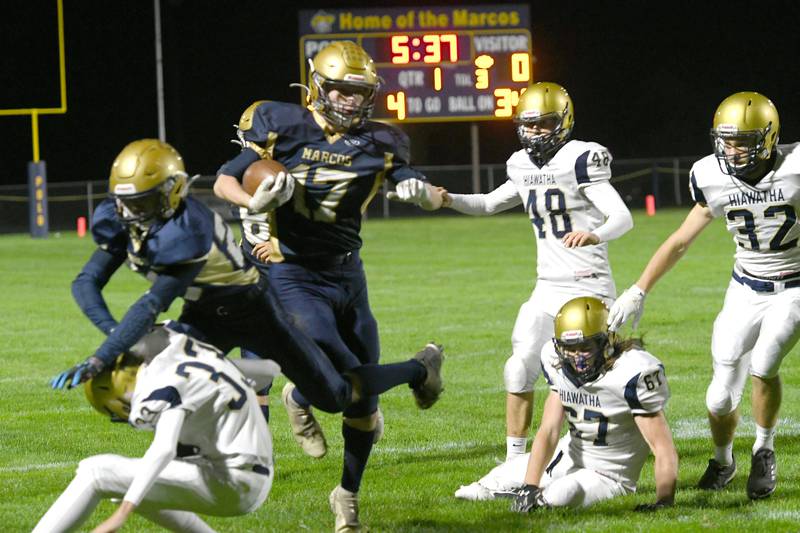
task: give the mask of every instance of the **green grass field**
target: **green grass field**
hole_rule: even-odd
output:
[[[577,511],[538,512],[526,517],[508,512],[508,500],[479,503],[456,501],[452,492],[486,473],[505,452],[502,368],[510,349],[510,333],[519,305],[528,298],[533,285],[535,248],[529,221],[521,214],[488,218],[444,217],[365,222],[363,255],[370,283],[372,307],[379,321],[384,362],[406,359],[432,338],[446,346],[445,391],[439,403],[429,411],[417,411],[408,388],[400,387],[382,397],[387,433],[375,449],[361,491],[361,519],[373,531],[797,531],[800,527],[800,366],[796,349],[785,359],[782,374],[785,383],[782,415],[777,441],[779,486],[772,499],[752,504],[744,493],[754,432],[747,393],[742,406],[744,415],[734,447],[741,473],[723,493],[709,494],[692,489],[713,451],[705,418],[704,392],[711,376],[710,333],[730,276],[733,245],[720,222],[715,223],[649,297],[641,329],[650,350],[665,363],[673,395],[667,410],[681,461],[676,507],[656,514],[642,515],[630,511],[637,504],[655,499],[651,459],[642,475],[638,494]],[[49,377],[91,354],[102,338],[71,300],[70,283],[93,249],[92,241],[68,235],[35,241],[25,236],[0,237],[0,270],[5,285],[0,300],[0,531],[29,531],[71,479],[79,459],[107,452],[139,457],[147,447],[151,435],[109,422],[91,410],[81,390],[54,392],[46,385]],[[273,389],[272,429],[277,475],[269,499],[255,514],[237,518],[207,518],[219,531],[331,531],[333,523],[326,496],[339,481],[341,460],[340,420],[335,416],[320,416],[330,444],[329,456],[317,461],[304,456],[293,441],[280,400],[281,378]],[[620,292],[632,283],[657,245],[682,221],[685,210],[661,210],[655,218],[635,212],[636,229],[611,245],[612,264]],[[122,269],[104,292],[117,317],[145,290],[145,281]],[[112,511],[112,504],[104,502],[86,525],[89,530]],[[136,517],[128,531],[152,531],[150,524]],[[540,379],[536,400],[538,412],[546,389]],[[180,309],[176,303],[169,312],[173,317]]]

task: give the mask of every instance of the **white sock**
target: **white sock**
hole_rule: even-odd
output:
[[[731,465],[733,462],[733,456],[732,452],[733,448],[733,442],[723,446],[715,446],[714,459],[719,463],[724,466]]]
[[[754,455],[760,448],[765,448],[774,451],[774,438],[776,434],[776,426],[769,428],[764,428],[757,424],[756,425],[756,439],[752,449]]]
[[[506,459],[507,461],[521,455],[523,455],[526,453],[527,441],[527,437],[517,437],[507,436],[506,440],[507,444],[507,450]]]

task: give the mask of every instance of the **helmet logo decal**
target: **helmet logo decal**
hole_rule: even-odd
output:
[[[366,80],[365,76],[357,74],[347,73],[346,73],[343,78],[346,81],[352,81],[363,82]]]
[[[563,342],[571,342],[582,341],[584,337],[582,330],[567,330],[562,333],[560,339]]]
[[[137,191],[134,183],[125,183],[123,184],[117,184],[114,189],[114,194],[120,195],[131,194],[135,194]]]

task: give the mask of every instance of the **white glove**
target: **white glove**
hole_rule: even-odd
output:
[[[426,183],[416,178],[412,178],[399,182],[396,186],[395,191],[391,191],[386,194],[387,199],[408,203],[412,203],[420,206],[426,209],[432,209],[433,205],[431,201],[431,196]]]
[[[273,179],[267,178],[261,183],[252,196],[248,203],[248,209],[254,213],[258,213],[270,211],[287,202],[291,199],[294,190],[295,182],[293,177],[285,172],[279,172]]]
[[[623,293],[615,302],[609,311],[608,324],[610,331],[615,331],[632,318],[632,328],[636,329],[644,311],[644,302],[646,293],[636,285],[634,284]]]

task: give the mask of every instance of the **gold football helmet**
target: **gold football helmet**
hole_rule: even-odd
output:
[[[345,130],[355,126],[363,125],[370,117],[373,111],[378,88],[381,81],[373,61],[362,47],[351,41],[336,41],[326,46],[310,61],[309,100],[314,109],[336,128]],[[336,91],[341,96],[334,101],[330,97],[331,91]]]
[[[754,172],[760,164],[770,159],[778,141],[780,124],[777,109],[767,97],[755,92],[738,92],[726,98],[718,107],[714,116],[711,137],[715,155],[723,173],[746,179],[753,177]]]
[[[187,178],[182,157],[172,146],[156,139],[142,139],[130,143],[122,150],[113,163],[109,180],[109,194],[115,199],[119,216],[123,223],[146,228],[159,219],[163,220],[171,217],[179,206],[187,191]]]
[[[554,343],[562,369],[566,376],[578,386],[594,381],[604,373],[607,359],[613,354],[615,337],[613,332],[609,332],[607,324],[608,310],[601,300],[591,297],[579,297],[569,301],[560,308],[555,319],[555,334]]]
[[[129,355],[120,355],[112,368],[107,369],[100,373],[90,380],[84,383],[84,390],[88,401],[97,411],[104,415],[110,416],[113,421],[127,422],[130,412],[131,402],[141,361]]]
[[[572,100],[566,90],[558,84],[547,82],[539,82],[529,86],[520,97],[514,120],[517,125],[517,132],[520,142],[536,165],[540,167],[547,163],[560,148],[569,140],[574,124],[574,108]]]

